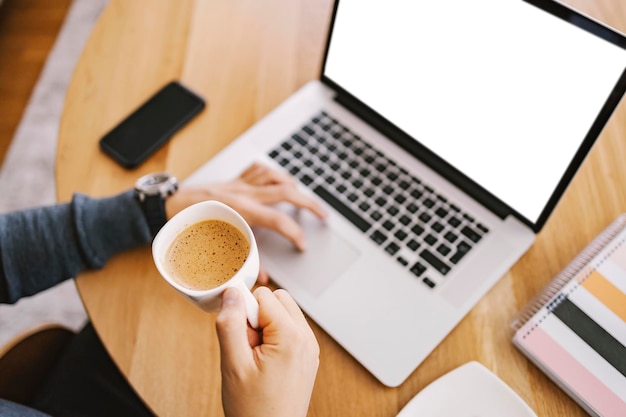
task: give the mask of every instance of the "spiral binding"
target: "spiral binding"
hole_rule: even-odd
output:
[[[618,217],[593,240],[559,273],[523,308],[515,315],[510,324],[511,329],[517,331],[543,307],[548,305],[550,311],[557,307],[565,297],[558,297],[560,290],[591,262],[626,226],[626,212]]]

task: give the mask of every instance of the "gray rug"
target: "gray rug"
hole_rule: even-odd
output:
[[[0,214],[30,207],[53,204],[57,201],[54,179],[54,171],[57,136],[66,90],[81,52],[95,22],[108,0],[74,0],[57,39],[51,51],[19,125],[0,171]],[[38,325],[51,322],[61,323],[75,330],[80,329],[86,320],[86,315],[72,279],[38,295],[21,300],[13,306],[0,305],[0,346],[22,332]]]

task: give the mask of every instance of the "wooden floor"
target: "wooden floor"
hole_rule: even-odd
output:
[[[32,91],[38,79],[46,59],[51,49],[72,1],[68,0],[4,0],[0,6],[0,167],[4,158]]]

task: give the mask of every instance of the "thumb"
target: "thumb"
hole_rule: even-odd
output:
[[[253,354],[248,341],[248,331],[246,307],[243,298],[238,289],[234,288],[227,288],[222,295],[222,304],[216,320],[216,328],[221,351],[222,363],[228,368],[233,369],[237,364],[241,365],[253,360]]]

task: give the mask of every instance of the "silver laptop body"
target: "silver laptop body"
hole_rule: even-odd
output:
[[[341,0],[335,6],[324,67],[320,80],[309,82],[187,179],[186,184],[232,179],[252,162],[260,160],[286,170],[301,181],[303,190],[317,197],[331,215],[324,223],[305,211],[285,205],[279,206],[299,221],[307,236],[307,251],[299,254],[285,238],[266,230],[255,230],[263,265],[275,282],[290,292],[304,311],[370,372],[386,386],[399,386],[503,275],[528,250],[625,91],[626,40],[621,35],[553,1],[491,0],[445,2],[445,7],[428,2]]]

